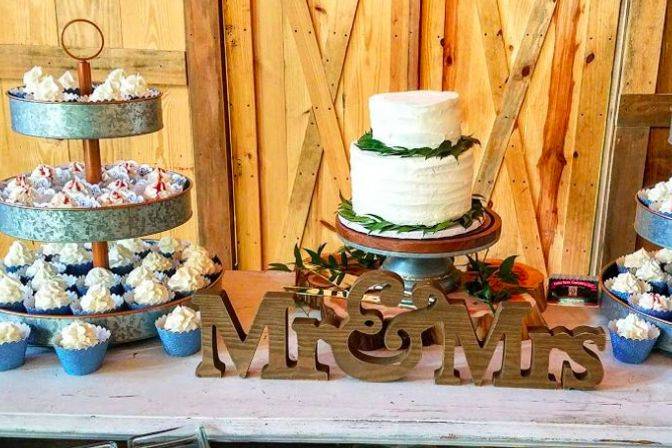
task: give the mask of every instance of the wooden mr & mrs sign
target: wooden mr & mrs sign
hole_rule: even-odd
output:
[[[596,351],[605,349],[605,334],[602,328],[580,326],[572,330],[562,327],[550,329],[543,327],[529,328],[527,332],[532,343],[530,369],[521,370],[521,345],[523,341],[524,320],[532,307],[527,303],[501,303],[485,341],[479,341],[464,301],[450,302],[441,290],[432,285],[419,285],[412,291],[412,300],[416,309],[398,315],[386,322],[379,310],[363,308],[361,301],[366,293],[377,290],[382,306],[398,307],[404,297],[403,281],[395,274],[383,271],[372,271],[361,276],[351,289],[347,302],[348,317],[339,322],[309,318],[289,319],[297,305],[292,293],[270,292],[265,294],[248,334],[244,331],[229,299],[225,296],[201,295],[193,299],[202,312],[202,360],[195,373],[200,377],[218,377],[224,374],[225,366],[218,356],[218,333],[225,345],[239,375],[246,377],[264,329],[268,329],[269,361],[260,374],[264,379],[297,379],[328,380],[330,367],[319,362],[317,347],[319,339],[329,344],[336,362],[345,373],[361,380],[381,382],[403,379],[421,361],[423,346],[423,333],[433,331],[435,341],[443,346],[443,363],[435,372],[435,384],[458,385],[462,383],[459,372],[454,368],[455,348],[461,345],[474,383],[479,386],[490,379],[487,370],[499,342],[504,346],[501,366],[492,379],[494,386],[514,387],[591,389],[602,381],[604,370]],[[360,343],[362,336],[380,334],[388,352],[362,351]],[[555,349],[562,351],[574,362],[563,361],[559,378],[549,372],[551,353]],[[295,361],[289,356],[289,326],[296,332],[298,349]]]

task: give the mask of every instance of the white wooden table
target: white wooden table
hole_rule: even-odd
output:
[[[366,383],[348,378],[332,366],[333,380],[326,382],[260,380],[259,373],[265,357],[258,354],[249,379],[241,379],[229,371],[224,379],[198,379],[193,374],[199,359],[198,355],[183,359],[169,359],[155,341],[112,350],[99,373],[85,377],[69,377],[63,373],[53,352],[32,353],[23,368],[0,374],[0,436],[16,437],[109,438],[114,439],[186,425],[204,425],[213,441],[251,441],[512,446],[672,446],[672,373],[670,359],[657,353],[644,366],[627,366],[614,360],[609,349],[603,355],[607,374],[599,390],[590,392],[508,389],[489,386],[438,386],[433,384],[433,370],[440,364],[438,348],[427,349],[421,364],[406,381],[386,384]],[[596,323],[599,319],[596,312],[584,309],[551,307],[544,316],[553,324]],[[251,274],[227,274],[227,281],[240,286],[253,285],[262,290],[271,284]],[[242,293],[233,297],[238,310],[251,316],[255,305]],[[322,360],[334,365],[328,350],[323,348]],[[464,367],[464,361],[460,359],[456,365]]]

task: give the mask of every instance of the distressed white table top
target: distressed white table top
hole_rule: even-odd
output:
[[[589,392],[509,389],[486,386],[438,386],[433,384],[433,370],[441,363],[438,348],[427,349],[420,365],[406,381],[386,384],[365,383],[345,377],[335,366],[327,348],[323,347],[321,359],[332,365],[333,380],[326,382],[260,380],[259,375],[265,356],[258,354],[249,379],[240,379],[229,370],[224,379],[198,379],[193,374],[199,359],[198,355],[183,359],[169,359],[155,341],[111,350],[102,369],[94,375],[77,378],[64,375],[53,352],[31,353],[24,368],[0,374],[0,436],[28,436],[116,438],[186,425],[203,424],[213,440],[238,441],[396,443],[507,446],[638,446],[651,444],[672,445],[672,373],[670,359],[657,353],[643,366],[628,366],[614,361],[609,348],[602,356],[606,369],[605,380],[598,390]],[[551,307],[545,315],[550,324],[598,323],[597,312],[581,309]],[[270,285],[251,274],[227,274],[229,282],[266,287]],[[233,299],[241,313],[251,313],[256,305],[242,294]],[[464,360],[458,360],[457,366],[464,368]]]

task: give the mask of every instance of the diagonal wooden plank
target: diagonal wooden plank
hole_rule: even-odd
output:
[[[521,45],[503,94],[502,108],[495,120],[474,187],[475,194],[489,201],[504,158],[508,144],[530,83],[530,80],[540,53],[556,4],[556,0],[538,0],[535,4],[529,18]]]
[[[235,195],[236,227],[236,241],[238,249],[238,269],[259,270],[262,266],[261,217],[256,109],[251,7],[250,0],[223,0],[224,31],[227,66],[228,105],[229,109],[234,191],[240,192]]]
[[[349,167],[346,150],[343,140],[327,77],[320,52],[309,9],[305,0],[284,0],[284,9],[293,33],[311,101],[323,148],[326,152],[326,159],[335,181],[341,193],[350,196]]]
[[[525,150],[519,129],[513,131],[505,157],[505,161],[511,185],[516,211],[516,215],[523,252],[526,262],[546,274],[546,261],[543,254],[529,178],[525,161]],[[509,76],[509,67],[507,57],[506,44],[502,30],[502,23],[497,0],[478,0],[477,5],[484,49],[493,102],[498,113],[502,108],[504,88]]]
[[[303,236],[323,155],[323,151],[314,111],[311,112],[306,133],[299,157],[296,173],[288,205],[288,211],[282,226],[282,236],[275,250],[273,259],[280,260],[290,255],[295,244],[300,244]],[[342,0],[334,5],[338,19],[335,27],[327,38],[322,56],[322,63],[324,67],[332,102],[336,96],[359,0]]]

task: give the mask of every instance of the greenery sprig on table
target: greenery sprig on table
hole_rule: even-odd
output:
[[[508,257],[498,265],[479,260],[477,255],[467,256],[468,259],[467,270],[474,277],[465,283],[466,291],[471,295],[477,298],[489,306],[490,310],[494,313],[497,304],[507,300],[514,294],[522,292],[526,290],[520,286],[518,276],[514,271],[516,255]]]
[[[341,203],[338,208],[338,215],[353,223],[357,223],[370,232],[389,232],[406,233],[419,231],[425,235],[439,232],[454,226],[460,225],[464,228],[470,227],[474,221],[482,217],[484,212],[484,208],[480,201],[476,200],[472,201],[472,208],[464,215],[458,219],[448,220],[432,226],[422,225],[401,225],[392,223],[379,216],[371,214],[365,215],[357,215],[354,211],[351,201],[346,199],[341,196]]]
[[[372,131],[368,131],[358,140],[356,144],[361,150],[366,151],[375,152],[385,156],[397,156],[405,158],[412,157],[437,158],[441,159],[449,156],[453,156],[457,158],[462,154],[470,149],[475,145],[480,145],[480,141],[470,136],[462,136],[456,144],[452,144],[450,140],[445,141],[435,148],[424,147],[418,148],[406,148],[398,146],[391,147],[380,141],[373,138]]]

